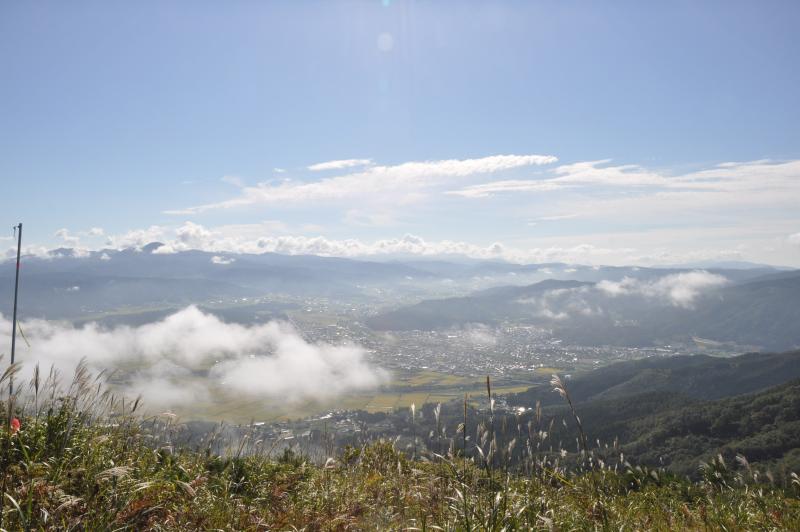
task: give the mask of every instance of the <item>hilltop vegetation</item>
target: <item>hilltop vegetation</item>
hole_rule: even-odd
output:
[[[604,449],[612,443],[635,463],[652,467],[666,467],[676,474],[698,477],[697,465],[721,453],[730,461],[738,454],[772,469],[773,474],[784,477],[800,469],[800,351],[774,354],[750,354],[726,359],[703,356],[655,358],[619,363],[574,377],[566,382],[589,441]],[[564,446],[576,451],[579,432],[568,408],[550,386],[538,386],[507,398],[507,404],[527,410],[497,413],[493,416],[499,448],[534,434],[546,434],[539,447],[551,450]],[[438,433],[437,426],[444,426],[451,435],[464,419],[460,406],[452,404],[442,405],[438,420],[433,414],[433,405],[425,405],[419,422],[424,445],[436,449],[436,438],[423,436]],[[488,415],[485,395],[478,408],[469,410],[468,425],[475,426]],[[395,427],[398,433],[409,435],[408,415],[396,414]],[[512,464],[524,460],[524,454],[519,451],[508,456]]]
[[[277,459],[269,458],[270,444],[247,435],[229,442],[218,432],[193,447],[176,446],[182,427],[168,414],[149,419],[139,417],[140,404],[116,398],[80,367],[72,384],[59,396],[52,379],[32,380],[9,408],[20,424],[5,422],[0,435],[4,498],[3,529],[114,530],[178,530],[201,529],[252,530],[291,529],[322,530],[367,529],[520,530],[603,529],[797,529],[800,525],[800,480],[794,475],[777,476],[743,458],[713,457],[701,465],[695,482],[661,468],[640,467],[623,457],[624,449],[614,444],[583,447],[583,453],[552,445],[553,437],[534,431],[504,442],[499,435],[510,428],[490,411],[480,418],[474,410],[466,419],[467,431],[437,432],[436,454],[421,445],[402,449],[390,440],[365,441],[337,452],[329,448],[325,462],[315,463],[288,449]],[[755,414],[796,423],[800,383],[793,383],[759,396],[728,404],[740,417],[731,418],[723,408],[710,407],[688,422],[704,423],[716,418],[712,433]],[[680,438],[682,415],[669,416],[656,429]],[[587,432],[595,430],[591,412],[581,412]],[[424,427],[412,410],[409,423],[421,433]],[[767,427],[767,417],[751,426],[755,431]],[[434,410],[430,419],[444,422]],[[774,441],[773,434],[763,433],[765,440]],[[749,402],[755,406],[748,412],[742,410]]]
[[[786,478],[800,466],[800,352],[772,354],[751,354],[728,358],[702,356],[653,358],[616,364],[576,376],[566,381],[573,402],[583,422],[583,428],[590,445],[605,453],[611,445],[634,463],[650,467],[664,467],[677,474],[698,478],[698,464],[721,454],[729,461],[741,454],[760,467],[768,468],[776,478]],[[522,393],[512,394],[502,399],[503,408],[491,409],[485,392],[471,395],[466,410],[466,425],[477,429],[490,418],[496,428],[494,435],[498,449],[505,449],[514,442],[531,441],[542,452],[558,455],[561,449],[568,449],[573,463],[580,435],[571,412],[551,386],[538,385]],[[395,439],[402,448],[441,452],[444,443],[457,434],[465,420],[464,403],[452,402],[440,405],[426,404],[418,408],[414,417],[408,408],[386,413],[351,412],[347,415],[352,424],[362,427],[360,432],[336,435],[335,446],[358,445],[375,438]],[[518,467],[525,462],[527,451],[519,445],[515,451],[493,458],[493,465]],[[317,432],[317,439],[297,446],[306,452],[323,445]],[[469,444],[465,454],[475,460],[483,459],[477,446]],[[480,434],[469,432],[470,441],[480,441]]]

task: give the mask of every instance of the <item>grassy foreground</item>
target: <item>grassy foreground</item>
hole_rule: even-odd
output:
[[[707,530],[800,530],[800,483],[796,476],[780,486],[761,476],[743,460],[736,468],[717,460],[703,466],[703,481],[693,482],[659,471],[626,466],[612,468],[587,451],[583,465],[570,469],[557,465],[564,452],[549,456],[533,453],[526,465],[512,472],[501,465],[502,450],[493,449],[490,431],[477,440],[487,449],[487,460],[464,461],[459,455],[459,435],[450,441],[450,450],[441,455],[427,454],[414,461],[391,442],[372,442],[346,450],[323,464],[313,464],[288,451],[280,459],[270,459],[262,450],[268,443],[243,440],[222,456],[212,453],[212,442],[187,450],[171,445],[179,429],[169,414],[145,421],[137,415],[138,403],[125,404],[80,370],[74,382],[62,393],[43,393],[36,378],[23,393],[4,405],[4,422],[0,437],[3,500],[2,528],[6,530],[401,530],[590,530]]]

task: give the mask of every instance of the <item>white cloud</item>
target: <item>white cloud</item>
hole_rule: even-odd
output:
[[[559,166],[525,180],[501,181],[470,185],[450,192],[472,199],[487,198],[499,212],[515,212],[528,227],[537,227],[537,244],[565,246],[569,243],[584,242],[603,247],[637,247],[640,251],[626,258],[641,264],[665,264],[699,260],[691,257],[706,255],[709,260],[734,252],[742,260],[779,264],[798,264],[798,259],[785,235],[796,232],[800,218],[796,207],[800,202],[800,160],[777,161],[757,160],[745,162],[728,162],[689,171],[652,170],[636,165],[611,165],[606,161],[593,161]],[[538,216],[558,216],[563,213],[579,213],[580,220],[554,233]],[[507,210],[503,210],[503,201],[514,201]],[[531,192],[530,197],[523,196],[527,188]]]
[[[466,197],[481,198],[504,192],[550,192],[564,189],[609,187],[624,188],[636,193],[637,200],[643,194],[657,194],[665,191],[698,193],[702,192],[723,194],[727,196],[735,195],[747,200],[743,193],[769,194],[772,198],[776,193],[785,194],[790,190],[796,197],[800,190],[800,160],[777,162],[766,160],[721,163],[709,168],[677,175],[670,175],[646,169],[638,165],[609,165],[610,160],[579,162],[555,167],[549,177],[526,180],[497,181],[474,185],[448,192]],[[708,200],[709,194],[698,196]]]
[[[798,246],[800,246],[800,232],[788,236],[788,242],[793,245]]]
[[[517,302],[529,306],[534,316],[555,320],[562,320],[573,317],[582,317],[604,315],[608,309],[604,308],[603,300],[596,300],[597,291],[611,297],[642,297],[660,301],[666,304],[690,309],[697,298],[729,283],[725,277],[700,270],[696,271],[665,275],[654,279],[639,279],[626,277],[620,281],[603,280],[594,285],[585,285],[573,288],[563,288],[548,290],[541,294],[531,297],[519,298]]]
[[[595,185],[599,184],[630,187],[647,186],[668,186],[668,179],[654,172],[648,171],[637,165],[601,166],[609,164],[610,160],[580,162],[561,166],[554,169],[553,173],[558,176],[551,181],[563,185],[572,183],[587,185],[591,184]]]
[[[672,274],[653,280],[640,280],[628,277],[618,282],[605,280],[600,282],[596,285],[598,289],[612,296],[633,295],[640,295],[645,297],[665,300],[676,306],[690,307],[696,297],[709,290],[725,285],[729,282],[725,277],[701,270],[691,272]]]
[[[46,246],[34,245],[22,245],[21,254],[23,257],[28,256],[35,256],[41,258],[52,258],[52,249]],[[7,260],[12,260],[16,259],[17,251],[16,245],[13,246],[6,249],[0,256]]]
[[[288,180],[276,184],[267,182],[242,188],[240,196],[229,200],[182,209],[165,211],[169,214],[193,214],[211,210],[226,209],[262,204],[279,204],[284,205],[298,202],[323,201],[336,201],[358,198],[369,198],[375,202],[379,199],[393,204],[406,203],[418,200],[423,192],[434,187],[471,176],[498,172],[527,166],[548,164],[558,161],[554,156],[532,155],[497,155],[475,159],[408,162],[393,166],[372,166],[359,172],[308,182],[296,182]]]
[[[603,308],[593,306],[585,300],[584,296],[590,289],[587,285],[573,288],[563,288],[547,290],[542,294],[537,296],[518,299],[517,302],[530,306],[533,316],[554,320],[562,320],[572,317],[580,317],[600,315],[604,313]]]
[[[156,255],[168,255],[177,253],[180,251],[185,251],[189,249],[188,247],[184,247],[177,243],[169,243],[158,246],[150,252]],[[180,249],[177,248],[180,247]]]
[[[176,230],[177,240],[188,247],[186,248],[196,247],[201,245],[214,235],[213,233],[201,225],[188,221]]]
[[[285,236],[261,238],[257,243],[260,250],[287,254],[310,254],[327,256],[360,257],[403,255],[435,256],[448,255],[459,255],[479,259],[505,260],[520,263],[553,262],[570,262],[591,263],[625,254],[630,254],[633,250],[625,248],[609,249],[586,244],[569,247],[554,246],[550,247],[513,248],[497,243],[486,246],[481,246],[465,242],[448,240],[436,241],[429,241],[414,235],[406,235],[400,238],[384,239],[368,242],[355,239],[341,240],[333,240],[322,237]]]
[[[62,245],[72,249],[72,252],[68,255],[75,258],[88,257],[90,252],[88,247],[81,245],[81,237],[87,237],[94,238],[104,235],[104,230],[98,227],[94,227],[86,231],[79,231],[74,233],[66,228],[61,228],[54,233],[54,236],[60,239]],[[23,254],[27,254],[39,256],[49,256],[53,258],[64,256],[61,252],[55,253],[51,250],[47,250],[37,245],[32,247],[27,247],[23,250]]]
[[[321,236],[287,235],[274,234],[289,228],[280,222],[266,221],[261,223],[229,225],[210,228],[188,221],[177,227],[155,226],[108,237],[106,245],[120,249],[132,248],[137,249],[155,241],[162,242],[161,246],[151,252],[155,254],[171,254],[189,250],[199,250],[217,254],[226,253],[247,253],[256,254],[271,252],[292,255],[313,255],[358,258],[401,256],[435,256],[456,255],[479,259],[502,260],[519,263],[551,262],[592,263],[624,260],[636,250],[623,247],[603,247],[582,243],[563,245],[520,247],[511,247],[498,242],[487,245],[479,245],[463,241],[447,240],[430,241],[416,235],[408,234],[398,238],[390,238],[368,241],[357,239],[331,239]],[[28,248],[29,253],[48,257],[49,249],[43,248]],[[8,259],[15,255],[10,249],[5,252]],[[82,250],[85,257],[89,250]]]
[[[400,237],[372,240],[331,238],[288,233],[292,228],[278,221],[208,227],[189,221],[177,226],[155,226],[108,237],[106,246],[118,249],[130,248],[139,249],[155,240],[164,244],[152,253],[167,254],[190,250],[200,250],[215,254],[272,252],[293,255],[306,254],[355,258],[402,256],[436,256],[457,255],[478,259],[501,260],[518,263],[564,262],[575,264],[659,265],[714,260],[743,260],[770,261],[753,254],[766,247],[755,247],[756,243],[774,241],[778,253],[790,250],[791,241],[786,236],[796,224],[790,223],[751,224],[745,227],[661,228],[611,233],[569,234],[537,237],[529,242],[518,242],[513,245],[497,242],[485,245],[456,240],[430,240],[411,234]],[[389,219],[371,217],[369,213],[354,212],[349,223],[363,225],[388,223]],[[26,246],[22,254],[53,258],[50,248],[40,246]],[[319,232],[326,229],[310,225],[294,228],[300,231]],[[10,246],[0,256],[11,260],[17,252]],[[88,256],[89,249],[78,248],[78,256]],[[570,214],[548,217],[552,219],[566,219]],[[777,259],[774,263],[792,263],[790,259]],[[741,242],[754,242],[749,248]],[[696,248],[687,247],[689,242]]]
[[[276,217],[293,208],[305,209],[301,216],[287,215],[293,226],[277,221],[206,227],[190,222],[181,225],[155,226],[108,237],[109,248],[140,247],[155,240],[166,243],[156,253],[171,253],[199,248],[216,253],[259,252],[308,253],[349,257],[400,254],[433,255],[455,253],[477,258],[500,258],[516,262],[557,261],[617,264],[665,264],[721,258],[732,258],[777,264],[798,264],[796,233],[800,219],[796,207],[800,200],[800,160],[727,162],[689,171],[669,171],[602,160],[538,167],[556,161],[555,157],[532,155],[502,155],[473,159],[418,162],[342,170],[331,176],[311,175],[311,181],[279,179],[234,189],[229,200],[183,210],[189,213],[251,205],[268,205]],[[389,228],[390,236],[419,231],[420,226],[437,236],[463,216],[465,229],[451,240],[427,240],[420,246],[407,237],[374,239],[387,235],[376,228]],[[59,240],[73,248],[93,232],[59,230]],[[488,175],[517,168],[517,172],[485,183]],[[494,201],[476,209],[472,201],[494,196]],[[498,247],[488,245],[493,234],[508,240]],[[363,160],[330,161],[319,165],[341,166]],[[576,221],[562,224],[546,223],[572,218]],[[31,253],[44,253],[47,249],[28,247]],[[13,256],[3,245],[0,256]],[[362,239],[350,239],[339,236],[350,233]],[[425,201],[437,194],[440,202]],[[482,245],[461,241],[474,239]]]
[[[569,214],[563,214],[547,216],[543,216],[536,219],[539,221],[558,221],[568,219],[572,219],[580,216],[580,213],[571,213]]]
[[[22,324],[31,346],[20,346],[18,357],[28,375],[37,361],[45,369],[52,366],[68,376],[80,359],[85,358],[93,369],[120,368],[139,368],[128,375],[123,390],[132,396],[141,393],[147,405],[162,407],[184,406],[212,395],[212,390],[220,389],[226,396],[277,399],[286,402],[328,399],[347,392],[372,389],[387,381],[387,373],[367,363],[365,349],[355,345],[335,346],[305,342],[289,324],[273,322],[250,326],[227,323],[194,307],[188,307],[158,322],[137,327],[104,328],[94,323],[78,327],[65,323],[36,320],[27,321]],[[0,342],[9,343],[10,323],[0,315]],[[209,367],[208,378],[197,378]]]
[[[345,159],[343,160],[337,160],[313,164],[307,167],[311,171],[338,170],[361,166],[366,166],[372,164],[372,159]]]
[[[152,242],[158,241],[163,239],[165,235],[165,228],[154,225],[146,229],[131,230],[121,235],[111,236],[107,239],[106,245],[120,249],[125,248],[134,248],[138,249]]]
[[[268,356],[258,356],[251,358],[227,359],[213,368],[211,374],[225,386],[230,386],[249,395],[283,399],[292,402],[310,399],[325,400],[348,392],[372,389],[387,381],[387,374],[368,365],[364,359],[365,352],[362,348],[354,346],[335,346],[324,344],[310,344],[293,332],[272,327],[267,339],[273,352]]]
[[[192,249],[207,250],[211,251],[215,250],[215,240],[217,233],[209,230],[199,224],[188,221],[182,225],[174,229],[174,239],[163,238],[169,233],[163,228],[159,228],[155,232],[153,227],[143,232],[146,236],[141,238],[137,232],[129,232],[128,234],[135,233],[137,243],[134,247],[140,247],[154,241],[156,236],[161,240],[163,245],[158,247],[151,252],[154,254],[171,254]],[[143,241],[150,236],[154,237],[147,241]]]
[[[482,198],[491,196],[498,193],[521,192],[545,192],[563,189],[565,186],[552,180],[505,180],[469,186],[458,190],[448,191],[447,194],[471,198]]]
[[[669,186],[669,181],[664,177],[656,173],[648,171],[637,165],[608,166],[609,160],[579,162],[560,166],[553,169],[550,177],[524,180],[515,180],[497,181],[474,185],[457,190],[449,191],[449,193],[466,197],[477,198],[483,198],[498,194],[512,192],[550,192],[578,187],[593,186],[637,187],[646,186]]]
[[[69,230],[65,228],[61,228],[54,233],[54,236],[60,238],[65,245],[72,246],[77,246],[80,240],[79,237],[72,235]]]
[[[219,265],[229,265],[235,262],[236,258],[228,257],[228,258],[217,255],[216,255],[211,258],[211,262],[214,264]]]

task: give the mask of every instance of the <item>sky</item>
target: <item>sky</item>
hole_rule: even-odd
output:
[[[734,260],[800,267],[800,2],[705,2],[409,2],[385,1],[353,2],[148,2],[4,2],[0,7],[0,206],[9,231],[0,231],[1,252],[13,247],[11,224],[23,221],[26,252],[37,253],[63,246],[85,249],[140,246],[154,239],[167,243],[162,252],[196,248],[216,251],[306,253],[377,258],[411,254],[430,256],[453,253],[511,261],[649,265]]]

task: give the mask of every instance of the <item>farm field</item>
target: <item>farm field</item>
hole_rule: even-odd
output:
[[[486,391],[485,380],[423,370],[398,376],[387,386],[372,393],[361,393],[346,395],[325,403],[313,402],[291,403],[245,398],[226,393],[223,387],[212,388],[210,397],[192,404],[190,409],[177,409],[173,412],[184,420],[195,419],[226,422],[236,424],[254,422],[271,422],[303,418],[326,413],[333,410],[363,410],[371,412],[387,412],[401,408],[408,408],[412,404],[419,406],[426,403],[442,403],[454,400],[462,400],[465,394],[473,398],[485,397]],[[538,379],[500,379],[492,381],[492,392],[500,395],[524,391],[540,382],[544,375],[540,374]]]

